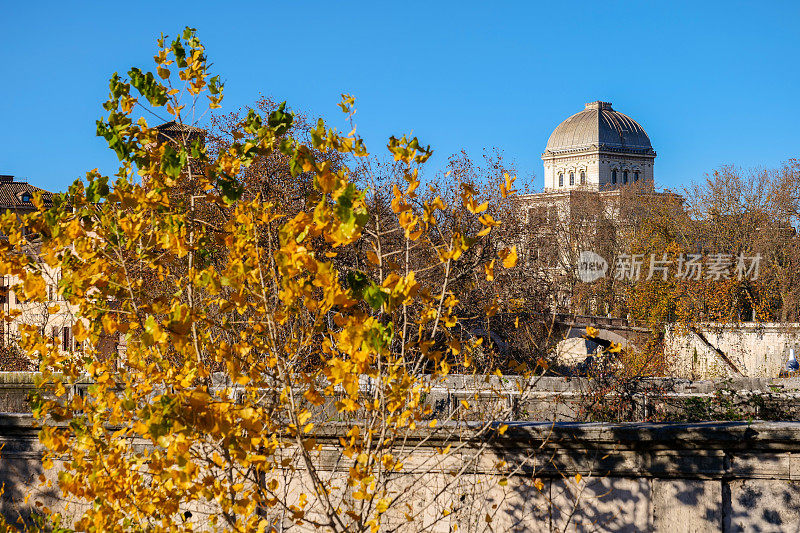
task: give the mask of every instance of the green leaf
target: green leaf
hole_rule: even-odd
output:
[[[390,322],[385,325],[377,324],[367,331],[367,344],[375,350],[382,350],[389,347],[394,334],[393,322]]]
[[[244,191],[243,187],[238,182],[235,178],[222,174],[217,177],[217,185],[220,190],[225,201],[230,204],[238,200],[242,195]]]
[[[187,66],[186,57],[186,52],[181,42],[180,38],[176,38],[173,42],[171,48],[176,59],[176,63],[179,68],[184,68]]]
[[[294,117],[294,113],[285,111],[286,103],[285,101],[279,105],[278,109],[270,113],[268,120],[268,125],[274,130],[277,135],[281,135],[288,131],[292,124]]]
[[[389,301],[389,295],[382,290],[382,288],[374,283],[370,283],[372,284],[363,291],[363,300],[372,308],[377,311],[380,311],[383,305]]]
[[[161,160],[161,171],[172,178],[177,179],[186,165],[188,160],[186,152],[182,149],[178,153],[171,145],[167,144],[164,147],[164,153]]]
[[[254,134],[260,130],[262,126],[262,117],[252,109],[250,109],[247,116],[244,120],[244,127],[245,131],[249,133]]]
[[[223,90],[224,84],[220,82],[219,74],[210,78],[209,83],[209,92],[213,95],[217,95]]]
[[[351,289],[353,296],[359,299],[363,297],[364,290],[370,285],[371,281],[365,273],[355,270],[347,273],[346,279],[348,287]]]
[[[205,144],[203,140],[199,138],[195,138],[192,142],[190,148],[191,158],[197,161],[206,161],[206,151]]]
[[[134,67],[128,72],[131,79],[131,83],[141,94],[147,98],[151,105],[156,106],[162,106],[167,103],[168,99],[167,92],[167,88],[159,83],[151,72],[143,73],[138,68]]]
[[[108,180],[108,176],[101,176],[97,177],[92,177],[86,188],[86,197],[89,202],[96,203],[108,196],[109,192]]]
[[[347,273],[346,279],[347,285],[351,290],[353,297],[358,299],[362,299],[375,310],[379,311],[382,307],[384,303],[388,302],[389,296],[380,286],[375,283],[364,273],[357,270],[354,270]]]

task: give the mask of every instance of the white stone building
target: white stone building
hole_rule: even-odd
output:
[[[624,224],[619,220],[622,189],[626,188],[635,194],[659,195],[666,194],[678,199],[673,193],[659,193],[654,190],[654,162],[656,155],[648,135],[640,124],[626,115],[614,110],[609,102],[596,101],[585,104],[585,109],[569,117],[558,125],[548,139],[542,158],[544,165],[544,192],[519,196],[520,208],[526,212],[528,225],[532,232],[555,230],[574,234],[576,220],[588,227],[584,234],[595,234],[593,227],[599,216],[613,225]]]
[[[581,251],[592,251],[604,258],[609,265],[613,265],[622,236],[636,223],[628,217],[635,213],[635,203],[630,203],[632,211],[626,210],[626,204],[636,196],[668,196],[671,204],[680,205],[683,199],[669,192],[655,192],[654,165],[656,153],[644,128],[632,118],[613,109],[610,102],[596,101],[585,104],[583,110],[565,119],[552,131],[542,155],[544,170],[544,191],[518,197],[519,208],[524,214],[527,231],[521,232],[518,245],[526,262],[537,262],[560,286],[552,306],[564,312],[600,313],[604,315],[613,311],[590,302],[582,304],[581,310],[575,310],[571,286],[576,277]]]

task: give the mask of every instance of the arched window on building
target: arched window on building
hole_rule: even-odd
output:
[[[586,176],[585,171],[581,171],[580,174],[580,183],[581,185],[585,185],[586,183]]]
[[[564,183],[563,174],[559,174],[558,179],[558,185],[559,187],[563,187]]]
[[[623,184],[627,184],[628,182],[628,172],[629,171],[625,170],[623,172]]]
[[[612,179],[612,184],[616,184],[617,182],[617,170],[615,169],[613,170],[612,171],[612,176],[611,181]]]
[[[574,172],[571,171],[569,174],[569,185],[572,186],[575,184],[575,179]]]
[[[635,171],[634,174],[634,180],[635,182],[638,181],[639,177],[639,171]]]

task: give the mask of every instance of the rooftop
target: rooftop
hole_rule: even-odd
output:
[[[41,192],[45,204],[51,203],[52,199],[52,193],[32,185],[24,181],[15,181],[13,175],[0,175],[0,210],[12,209],[13,210],[33,210],[35,207],[32,202],[33,197],[37,192]]]

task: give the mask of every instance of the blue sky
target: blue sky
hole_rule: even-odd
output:
[[[372,151],[381,151],[389,135],[412,132],[436,151],[431,167],[441,168],[450,154],[465,149],[478,156],[484,148],[498,147],[523,176],[536,175],[535,186],[542,187],[541,151],[555,125],[593,100],[606,100],[644,125],[658,154],[655,170],[658,184],[677,189],[721,165],[772,166],[800,154],[800,2],[435,2],[277,2],[48,2],[5,2],[0,19],[0,173],[13,174],[57,192],[95,166],[110,174],[116,169],[116,158],[95,135],[95,123],[108,90],[107,80],[114,71],[126,72],[132,65],[150,68],[158,34],[174,35],[186,25],[196,27],[216,70],[226,82],[225,110],[251,104],[263,93],[314,116],[323,116],[341,129],[345,127],[336,106],[342,91],[358,97],[358,128]]]

